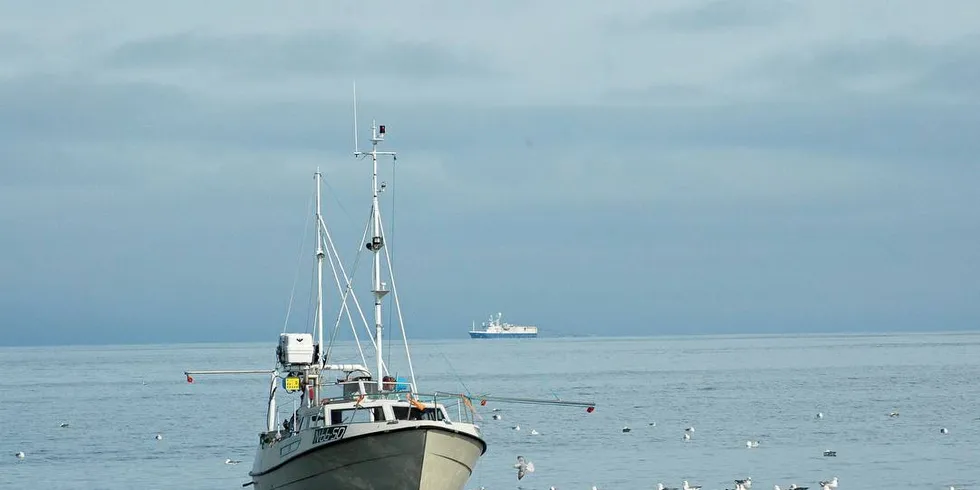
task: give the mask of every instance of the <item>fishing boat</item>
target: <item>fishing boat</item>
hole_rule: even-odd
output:
[[[379,206],[379,196],[387,186],[378,180],[378,157],[397,155],[394,151],[378,151],[387,129],[372,122],[371,151],[362,152],[357,149],[356,94],[354,108],[354,156],[360,159],[369,156],[373,166],[371,210],[358,250],[372,252],[371,293],[374,303],[374,331],[370,329],[353,288],[354,278],[344,267],[320,209],[322,176],[318,168],[314,175],[315,267],[316,281],[313,332],[279,334],[275,370],[185,370],[186,381],[193,384],[195,375],[267,375],[270,379],[264,428],[258,435],[256,456],[246,484],[258,490],[288,489],[293,490],[462,490],[488,446],[477,420],[481,420],[472,400],[501,402],[582,406],[592,413],[595,403],[541,399],[537,400],[436,391],[422,393],[418,389]],[[407,360],[408,377],[397,376],[382,356],[382,305],[391,292]],[[328,258],[340,299],[332,337],[324,344],[323,259]],[[341,362],[335,341],[343,318],[348,319],[357,349],[350,356],[360,355],[360,362]],[[352,301],[375,353],[373,370],[369,368],[348,301]],[[278,405],[281,398],[290,398],[294,408],[280,421]]]
[[[476,328],[474,321],[469,332],[470,338],[488,339],[497,338],[536,338],[538,335],[538,327],[531,325],[517,325],[502,321],[502,313],[498,312],[496,317],[490,316],[487,322],[482,323],[480,329]]]

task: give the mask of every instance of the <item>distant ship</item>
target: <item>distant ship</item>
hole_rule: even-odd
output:
[[[475,323],[469,332],[470,338],[537,338],[538,330],[537,326],[521,325],[515,325],[501,321],[502,314],[498,312],[496,319],[491,315],[488,322],[481,323],[481,329],[475,328]]]

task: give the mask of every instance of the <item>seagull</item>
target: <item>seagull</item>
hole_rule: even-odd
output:
[[[689,432],[691,433],[695,432],[695,428],[692,426],[685,429],[685,432]]]
[[[702,486],[693,486],[689,485],[688,481],[684,479],[682,489],[685,490],[700,490]]]
[[[502,418],[502,416],[498,414],[493,414],[492,417],[495,420],[501,420]]]
[[[163,439],[162,435],[158,433],[157,435],[156,433],[155,439],[157,440],[161,440]]]
[[[816,414],[816,418],[821,419],[819,418],[823,418],[823,416],[824,416],[822,412],[819,412]]]
[[[658,483],[658,490],[680,490],[676,487],[667,487],[661,482],[662,483]]]
[[[513,466],[518,469],[517,476],[518,480],[520,480],[528,473],[534,473],[534,467],[533,462],[526,461],[523,456],[517,456],[517,463]]]
[[[888,414],[889,417],[897,417],[899,416],[899,412],[895,411],[893,411]]]
[[[828,449],[824,451],[823,454],[826,457],[836,457],[836,451]]]
[[[511,428],[514,430],[519,431],[521,429],[520,426],[521,425],[516,425]]]
[[[532,429],[530,433],[530,435],[537,435],[540,433],[534,429]]]
[[[627,433],[631,431],[631,430],[628,426],[624,426],[622,429],[623,434],[624,433]]]
[[[823,481],[819,482],[820,486],[821,486],[821,490],[835,490],[838,486],[838,479],[835,475],[832,480],[828,481]]]
[[[750,448],[754,448],[759,447],[759,443],[758,441],[748,440],[750,441],[746,441],[746,447]]]
[[[949,432],[947,428],[944,427],[940,429],[940,433],[943,434],[948,434]]]
[[[741,480],[735,480],[736,485],[738,490],[744,489],[747,490],[751,488],[752,482],[751,476]]]
[[[63,422],[60,424],[60,428],[67,428],[69,427],[69,423],[67,422]]]
[[[21,451],[17,451],[19,452],[15,453],[15,457],[19,459],[24,459],[25,457],[25,453]]]
[[[688,441],[691,439],[690,433],[686,432],[685,432],[683,436],[683,440]]]

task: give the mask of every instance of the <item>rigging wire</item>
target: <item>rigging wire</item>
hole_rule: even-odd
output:
[[[340,307],[334,327],[334,331],[331,336],[324,359],[328,359],[334,345],[344,313],[346,312],[362,362],[366,366],[367,362],[360,344],[350,307],[347,304],[347,299],[353,288],[354,276],[359,264],[359,260],[362,255],[362,250],[360,246],[351,267],[351,274],[348,278],[340,257],[324,224],[323,228],[330,260],[331,267],[337,287],[341,295]],[[342,287],[337,273],[339,269],[344,276],[346,286]],[[356,296],[352,297],[364,322],[360,307],[356,300]],[[365,226],[365,237],[367,230]]]
[[[294,274],[294,278],[292,282],[292,287],[288,302],[282,333],[286,331],[293,304],[296,287],[300,270],[308,232],[310,219],[308,212],[307,217],[304,223],[304,227],[303,234]],[[312,210],[314,196],[312,193],[309,197],[306,207],[307,211]]]
[[[395,192],[397,187],[395,181],[395,170],[397,166],[395,161],[392,161],[392,171],[391,178],[392,182],[391,187],[391,203],[390,226],[390,231],[393,242],[394,240],[395,212]],[[390,366],[391,354],[392,350],[391,345],[393,336],[389,335],[388,340],[387,354],[388,354],[387,364]],[[393,309],[389,308],[387,324],[392,326]],[[389,250],[389,255],[393,256],[393,251],[389,242],[386,241],[385,245]]]
[[[355,294],[351,296],[357,308],[363,324],[367,332],[373,348],[378,348],[377,344]],[[324,223],[324,235],[329,245],[330,249],[338,261],[337,263],[342,273],[346,276],[346,272],[339,257],[339,254],[330,234]],[[372,222],[373,215],[369,214],[369,218],[365,225],[364,231],[358,245],[358,252],[355,256],[355,260],[365,250],[361,248],[361,244],[365,243],[368,231]],[[357,340],[356,329],[351,318],[351,327]],[[344,301],[347,297],[353,291],[349,288],[344,294]],[[353,276],[345,279],[352,285]],[[382,368],[387,371],[387,365],[382,361]],[[358,347],[360,348],[359,340]]]

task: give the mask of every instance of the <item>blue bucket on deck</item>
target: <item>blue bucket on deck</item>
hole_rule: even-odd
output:
[[[411,387],[406,378],[402,377],[396,377],[395,391],[410,391]]]

